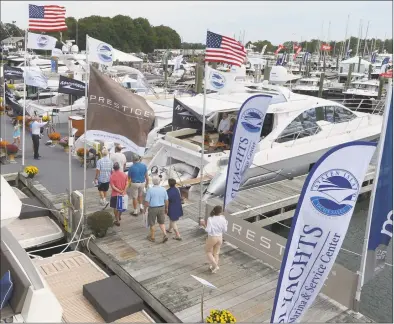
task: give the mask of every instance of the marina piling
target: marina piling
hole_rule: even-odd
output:
[[[350,65],[349,66],[349,67],[347,79],[345,85],[345,90],[347,90],[349,88],[351,80],[351,77],[354,70],[355,63],[354,63]]]
[[[362,57],[360,55],[359,59],[357,72],[360,73],[360,70]]]
[[[373,67],[372,64],[369,65],[368,74],[368,80],[372,79],[371,78],[372,70]]]
[[[271,69],[268,65],[268,63],[267,63],[264,69],[264,80],[270,81],[269,80],[269,78]]]
[[[379,78],[379,82],[378,95],[377,99],[380,100],[382,96],[384,84],[385,79],[384,78],[380,76]]]
[[[323,90],[323,86],[325,74],[324,72],[320,74],[319,88],[318,95],[319,98],[322,98]]]
[[[196,67],[195,84],[195,92],[198,93],[202,93],[202,87],[203,71],[203,66],[200,66],[202,65],[198,63]]]

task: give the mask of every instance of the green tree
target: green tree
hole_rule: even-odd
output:
[[[161,25],[154,27],[154,29],[157,39],[156,43],[156,47],[159,49],[172,48],[180,48],[181,46],[181,39],[177,32],[171,28],[166,26]]]

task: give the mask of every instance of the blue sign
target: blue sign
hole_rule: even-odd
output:
[[[393,99],[392,92],[388,99],[390,101],[386,106],[386,110],[382,133],[381,134],[377,173],[375,188],[371,198],[370,227],[366,265],[363,284],[384,268],[388,246],[392,238],[393,230]]]
[[[57,71],[56,72],[57,68],[57,64],[56,60],[52,59],[51,60],[51,72],[56,73]]]

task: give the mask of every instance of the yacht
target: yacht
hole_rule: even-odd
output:
[[[308,77],[310,78],[305,78],[299,79],[296,83],[292,88],[292,91],[296,93],[304,94],[313,96],[317,96],[319,91],[320,85],[320,78],[314,77]],[[324,79],[323,82],[323,93],[327,91],[330,85],[330,82]]]
[[[7,292],[2,291],[5,297],[2,301],[1,322],[10,323],[73,323],[77,322],[98,323],[105,322],[96,309],[83,294],[84,285],[108,278],[108,274],[98,267],[90,258],[78,251],[63,252],[44,258],[26,251],[14,236],[9,228],[20,215],[22,207],[22,203],[18,196],[6,180],[1,175],[1,245],[0,249],[1,269],[1,277],[7,278],[2,289],[7,285]],[[139,323],[151,323],[155,322],[141,301],[130,315],[116,320],[120,322]]]
[[[382,116],[378,114],[374,115],[353,111],[342,105],[332,101],[293,93],[284,87],[276,87],[276,92],[269,92],[273,97],[263,124],[261,139],[252,166],[247,170],[243,182],[243,188],[269,183],[298,176],[307,173],[321,156],[334,146],[351,141],[358,140],[376,141],[379,137],[382,123]],[[206,127],[214,131],[207,131],[208,137],[204,140],[203,169],[201,171],[201,154],[202,138],[197,129],[183,129],[167,133],[163,138],[158,139],[147,151],[144,158],[150,170],[158,171],[164,184],[169,177],[176,178],[181,185],[192,185],[200,182],[201,176],[205,183],[209,183],[205,197],[224,194],[228,162],[230,151],[216,145],[218,137],[216,130],[224,112],[228,113],[230,118],[236,118],[239,109],[243,102],[251,96],[248,92],[229,95],[208,95],[206,101]],[[203,96],[199,95],[192,98],[178,98],[197,119],[202,119]]]
[[[374,98],[376,99],[378,97],[379,81],[380,80],[372,79],[370,80],[359,80],[351,82],[349,88],[343,91],[343,95],[344,94],[346,98],[359,98],[361,99]]]

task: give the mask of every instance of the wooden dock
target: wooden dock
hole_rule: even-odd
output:
[[[198,227],[196,222],[185,215],[179,222],[179,226],[183,240],[179,241],[171,239],[164,244],[160,242],[161,234],[157,230],[156,243],[149,242],[146,238],[148,231],[142,224],[141,216],[136,218],[128,215],[123,215],[120,228],[114,228],[103,238],[89,242],[89,250],[104,263],[125,282],[167,322],[201,322],[200,307],[202,289],[200,284],[190,276],[194,275],[206,279],[219,289],[205,292],[204,305],[204,316],[208,315],[211,309],[227,309],[233,313],[238,322],[254,322],[258,323],[269,322],[279,273],[278,271],[229,244],[224,243],[221,252],[220,269],[217,274],[212,274],[208,268],[204,249],[206,234]],[[339,315],[342,321],[354,322],[354,315],[343,306],[321,294],[303,318],[303,322],[335,322]],[[362,318],[359,322],[368,322]]]

